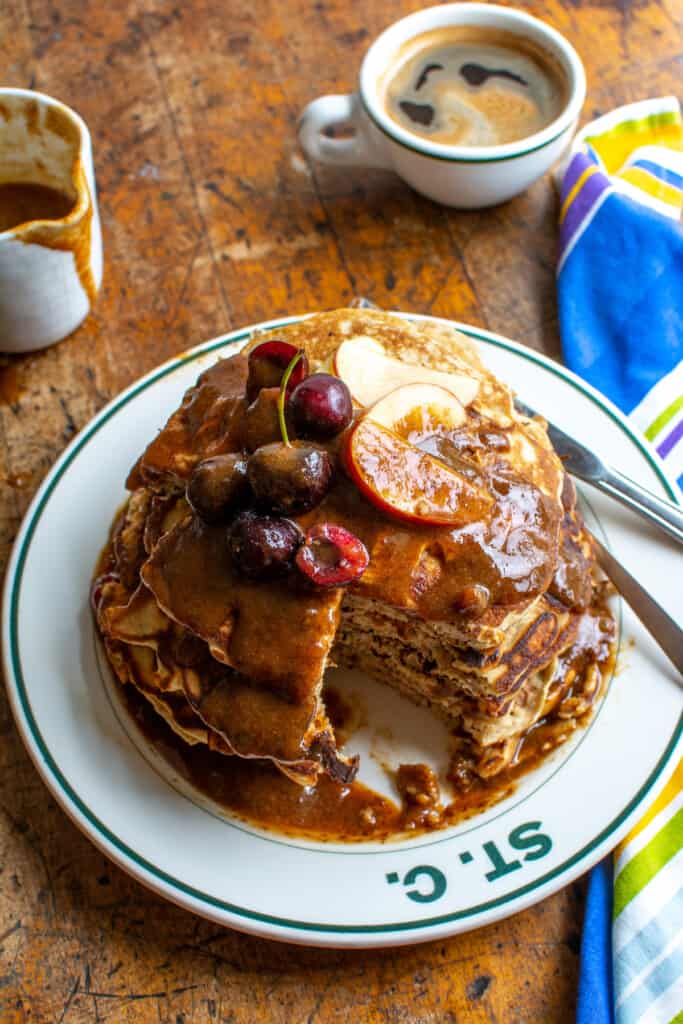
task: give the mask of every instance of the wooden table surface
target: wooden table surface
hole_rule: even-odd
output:
[[[349,91],[366,45],[384,26],[418,6],[406,0],[349,3],[345,0],[185,0],[1,0],[0,61],[4,85],[31,87],[55,95],[84,115],[93,136],[105,249],[105,277],[95,312],[73,336],[47,352],[0,362],[0,551],[3,566],[27,502],[62,448],[102,405],[138,376],[172,355],[216,334],[276,315],[337,307],[361,293],[384,307],[450,316],[498,331],[559,357],[554,281],[557,202],[548,178],[508,205],[476,214],[446,210],[414,194],[389,173],[308,166],[294,140],[296,115],[310,99],[327,91]],[[386,1022],[552,1024],[573,1021],[584,882],[505,922],[444,942],[370,953],[307,950],[251,938],[217,927],[159,900],[112,865],[75,829],[48,795],[18,739],[4,694],[0,697],[0,1016],[2,1022],[145,1024]],[[585,118],[645,96],[675,93],[681,74],[681,0],[533,0],[525,8],[549,21],[572,40],[587,65],[589,93]]]

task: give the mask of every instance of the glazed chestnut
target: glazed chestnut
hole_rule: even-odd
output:
[[[331,438],[346,428],[352,420],[353,406],[349,388],[343,380],[327,373],[315,373],[301,381],[292,392],[288,406],[297,434],[302,437],[322,439]]]
[[[277,403],[279,394],[279,387],[269,387],[261,390],[245,412],[243,424],[243,444],[247,451],[252,452],[262,446],[281,439],[281,432],[279,423]]]
[[[187,485],[186,496],[189,503],[197,514],[208,524],[219,524],[226,521],[249,496],[249,486],[247,478],[247,461],[243,453],[227,453],[203,460],[194,469]]]
[[[324,449],[302,443],[296,442],[290,445],[279,443],[265,445],[255,451],[248,460],[247,471],[248,480],[259,505],[281,514],[294,515],[308,511],[320,503],[328,490],[332,479],[333,469],[330,457]]]
[[[299,349],[288,342],[274,339],[257,345],[248,355],[247,399],[251,402],[255,399],[260,390],[264,388],[279,387],[284,371]],[[304,354],[293,370],[288,385],[288,394],[308,373],[308,362]]]
[[[296,524],[286,519],[267,516],[259,516],[247,511],[235,521],[229,535],[229,545],[234,564],[242,573],[253,579],[265,580],[277,578],[286,574],[292,569],[297,551],[303,540],[303,534]]]

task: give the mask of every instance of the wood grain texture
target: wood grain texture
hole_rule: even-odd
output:
[[[417,196],[388,173],[331,169],[307,164],[293,138],[297,113],[316,94],[350,89],[367,43],[386,25],[416,6],[406,0],[379,0],[363,5],[334,0],[186,0],[185,4],[152,0],[4,0],[0,7],[0,60],[4,83],[52,93],[80,111],[93,133],[105,251],[105,279],[95,312],[74,336],[46,352],[0,363],[0,557],[4,565],[21,516],[41,479],[66,443],[111,396],[167,357],[228,329],[280,314],[335,307],[362,293],[384,306],[459,318],[506,334],[552,355],[559,356],[554,284],[556,200],[548,178],[508,205],[478,214],[449,211]],[[568,1024],[573,1021],[584,884],[580,882],[506,922],[446,942],[372,953],[311,951],[244,937],[216,927],[160,901],[107,862],[75,829],[48,795],[20,744],[3,694],[0,699],[0,1019],[3,1023],[212,1024],[302,1024],[402,1022],[413,1024]],[[626,101],[681,89],[681,10],[680,0],[532,0],[525,9],[547,19],[570,38],[586,62],[589,84],[586,119]]]

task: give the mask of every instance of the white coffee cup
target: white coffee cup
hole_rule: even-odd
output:
[[[102,279],[102,243],[97,204],[90,135],[84,122],[75,112],[51,97],[29,90],[0,88],[0,183],[17,183],[49,186],[73,198],[75,204],[65,217],[57,220],[32,220],[0,233],[0,351],[17,353],[43,348],[66,337],[83,321],[92,307]]]
[[[352,95],[329,95],[314,100],[304,111],[299,122],[299,140],[306,154],[326,164],[390,168],[419,192],[443,204],[463,208],[481,208],[502,202],[521,192],[548,170],[567,148],[573,136],[586,93],[585,70],[575,50],[558,31],[520,10],[485,3],[456,3],[423,9],[398,21],[383,32],[370,47],[361,65],[359,91]],[[463,25],[485,27],[521,36],[547,51],[566,75],[568,101],[558,117],[539,132],[515,142],[489,147],[458,146],[431,142],[404,129],[385,113],[379,83],[402,45],[422,33],[449,26]],[[346,126],[352,133],[350,137],[332,138],[327,133],[336,126]]]

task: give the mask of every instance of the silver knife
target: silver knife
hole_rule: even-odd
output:
[[[643,624],[667,655],[681,675],[678,685],[683,685],[683,631],[678,625],[625,568],[614,557],[598,539],[595,535],[591,534],[598,563]]]
[[[598,456],[543,417],[547,421],[549,437],[565,468],[570,474],[594,486],[652,522],[679,542],[683,544],[683,512],[673,504],[660,498],[603,462]],[[515,397],[515,404],[522,415],[531,417],[538,414],[531,408]]]

